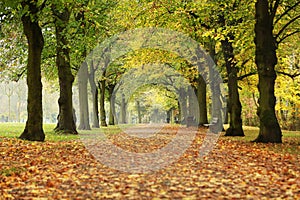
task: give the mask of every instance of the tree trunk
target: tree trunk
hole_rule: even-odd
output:
[[[113,115],[114,119],[114,124],[118,124],[118,121],[116,115],[116,96],[114,93],[111,98],[111,100],[112,112],[114,116]]]
[[[91,130],[89,120],[89,115],[88,96],[87,87],[89,75],[88,70],[88,66],[87,61],[84,61],[79,69],[78,74],[78,85],[79,95],[80,121],[78,129],[83,130]],[[74,14],[75,18],[75,20],[81,22],[80,25],[80,29],[78,33],[79,34],[86,35],[86,32],[84,27],[86,27],[85,18],[85,11],[88,1],[83,2],[80,7],[84,8],[79,12]],[[86,51],[86,47],[84,46],[82,53],[82,57],[85,58],[87,55]]]
[[[114,104],[115,104],[114,100],[114,96],[113,92],[114,92],[115,85],[110,85],[108,86],[109,98],[109,102],[110,106],[109,109],[110,107],[109,112],[109,125],[115,125],[115,119],[114,114],[115,116],[114,108]]]
[[[256,10],[255,39],[256,50],[255,55],[255,62],[257,66],[259,78],[258,88],[260,96],[259,99],[259,106],[257,111],[260,121],[260,129],[258,137],[253,141],[258,142],[263,142],[282,143],[282,136],[281,129],[275,114],[275,107],[276,99],[274,93],[274,88],[276,77],[275,67],[277,63],[276,46],[276,42],[273,36],[273,18],[269,11],[270,9],[268,0],[257,0],[255,6]]]
[[[92,127],[94,128],[98,128],[100,127],[99,123],[99,119],[98,102],[98,91],[97,86],[95,82],[95,71],[96,71],[93,65],[93,60],[90,66],[89,81],[91,88],[92,99],[93,105],[93,110],[92,115],[93,113],[93,123]]]
[[[226,131],[225,137],[226,136],[244,136],[244,132],[242,126],[242,119],[241,117],[242,107],[239,96],[238,87],[237,77],[238,69],[235,62],[233,48],[232,44],[227,37],[226,39],[221,42],[227,72],[228,82],[228,95],[229,95],[227,108],[228,110],[230,122],[229,123],[229,127]],[[229,37],[232,41],[234,35],[230,34],[229,33]]]
[[[180,88],[179,91],[179,98],[180,110],[181,124],[186,124],[187,116],[188,118],[187,97],[187,93],[184,88]]]
[[[207,110],[207,97],[206,93],[207,93],[206,83],[203,77],[199,74],[199,76],[197,79],[197,94],[199,110],[199,126],[203,126],[203,125],[208,123]]]
[[[195,99],[195,92],[193,88],[192,87],[188,87],[188,116],[196,117],[197,112],[196,112],[197,110],[195,108],[197,99]]]
[[[171,118],[172,120],[172,114],[173,108],[170,108],[168,111],[167,109],[166,116],[167,114],[166,123],[171,123],[172,122]]]
[[[99,82],[100,98],[100,125],[106,127],[107,125],[106,120],[105,103],[105,81],[104,79],[100,81]]]
[[[80,121],[78,129],[81,130],[91,130],[89,122],[89,116],[88,97],[87,87],[88,81],[88,67],[86,62],[83,62],[83,63],[78,72],[78,83],[79,95]]]
[[[126,124],[126,105],[125,96],[126,95],[122,94],[121,105],[121,124]]]
[[[183,123],[182,122],[182,117],[183,119],[182,114],[181,107],[181,103],[178,99],[177,101],[178,111],[178,115],[177,122],[176,121],[175,117],[174,119],[175,123]]]
[[[140,102],[138,99],[136,102],[138,117],[138,123],[142,123],[141,109]]]
[[[70,60],[70,55],[69,57],[70,50],[68,46],[67,35],[65,35],[66,29],[70,16],[70,11],[66,8],[61,9],[57,8],[53,4],[52,9],[55,14],[55,19],[54,21],[56,33],[56,42],[57,40],[56,49],[56,64],[58,68],[58,73],[60,89],[60,96],[58,101],[59,107],[59,111],[58,122],[55,131],[60,132],[74,134],[78,134],[76,128],[75,122],[73,118],[72,91],[72,86],[74,79],[74,77],[71,71]]]
[[[41,70],[41,56],[44,45],[44,41],[42,32],[40,27],[38,21],[36,21],[38,9],[34,2],[28,1],[23,1],[22,4],[23,9],[28,6],[29,14],[25,13],[21,18],[23,26],[24,33],[27,39],[28,45],[28,52],[27,75],[28,94],[27,103],[27,108],[28,116],[25,128],[23,132],[20,137],[20,139],[35,141],[44,141],[45,135],[43,129],[43,120],[42,97],[42,93]]]
[[[111,99],[113,98],[110,98],[109,104],[110,102],[110,106],[109,109],[110,107],[109,114],[109,125],[115,125],[114,115],[113,110],[113,105]]]
[[[220,85],[221,81],[218,73],[215,68],[209,67],[209,78],[210,82],[209,84],[212,94],[211,94],[213,98],[212,101],[212,105],[211,118],[215,118],[222,119],[222,113],[221,111],[223,110],[220,99],[221,95]],[[209,38],[209,43],[208,41],[205,45],[208,50],[209,54],[213,61],[215,65],[217,64],[216,45],[215,39]],[[218,120],[217,124],[214,126],[210,126],[211,131],[214,132],[221,130],[223,131],[224,129],[222,122],[222,120]]]
[[[222,82],[221,78],[219,77],[219,73],[215,70],[217,69],[210,68],[210,78],[211,82],[210,84],[212,95],[212,102],[211,121],[213,118],[217,118],[218,119],[217,123],[212,126],[209,126],[211,132],[216,133],[223,131],[222,117],[222,113],[223,109],[221,99],[221,90],[220,85]]]

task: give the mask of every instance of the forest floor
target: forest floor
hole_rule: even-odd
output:
[[[0,199],[273,199],[300,199],[300,137],[286,137],[283,144],[263,144],[251,143],[246,139],[221,137],[217,140],[213,150],[206,155],[199,157],[199,151],[204,143],[206,136],[207,129],[200,129],[191,144],[187,146],[187,150],[182,154],[178,154],[178,159],[164,167],[142,173],[125,172],[126,170],[113,169],[109,164],[104,165],[91,150],[91,146],[85,145],[83,140],[78,139],[57,141],[35,142],[23,141],[15,138],[5,137],[0,137]],[[126,150],[142,155],[162,148],[173,141],[179,127],[172,127],[168,126],[148,137],[135,137],[122,133],[116,133],[108,136],[114,145]],[[184,132],[177,145],[183,146],[189,136],[189,129],[183,128]],[[123,159],[118,157],[114,161],[114,166],[122,165]],[[147,133],[147,126],[143,131]],[[92,145],[100,145],[100,142]],[[110,154],[107,150],[104,154]]]

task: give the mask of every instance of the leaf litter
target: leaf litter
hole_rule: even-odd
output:
[[[175,162],[162,169],[148,173],[132,174],[112,169],[97,161],[80,140],[57,142],[32,142],[9,138],[0,138],[0,199],[201,199],[205,198],[216,199],[300,199],[300,158],[299,153],[292,153],[272,151],[274,144],[260,144],[230,140],[220,138],[215,147],[207,156],[199,157],[199,151],[206,133],[206,129],[200,129],[188,150]],[[110,137],[114,144],[133,152],[145,152],[154,151],[170,141],[175,132],[170,128],[164,129],[162,134],[154,136],[148,140],[142,139],[133,139],[121,133]]]

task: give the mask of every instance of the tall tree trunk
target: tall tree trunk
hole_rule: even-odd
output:
[[[91,130],[89,122],[89,116],[88,97],[87,87],[88,81],[88,67],[86,62],[83,62],[83,63],[78,72],[78,83],[79,95],[80,121],[78,129],[81,130]]]
[[[197,94],[199,110],[199,126],[203,126],[203,125],[208,123],[207,110],[207,97],[206,93],[207,93],[206,83],[203,77],[199,74],[199,76],[197,79]]]
[[[95,82],[95,73],[96,69],[95,69],[93,61],[92,62],[90,66],[89,78],[89,82],[91,87],[92,100],[93,104],[93,113],[92,111],[93,119],[93,123],[92,127],[94,128],[98,128],[100,127],[99,123],[99,119],[98,102],[98,90],[97,86]]]
[[[110,97],[109,104],[110,102],[109,113],[109,125],[115,125],[114,115],[113,110],[112,97]]]
[[[172,122],[171,118],[172,120],[172,114],[173,108],[170,108],[168,111],[167,109],[166,116],[167,114],[166,123],[171,123]]]
[[[114,100],[114,96],[113,92],[114,92],[115,85],[110,85],[108,86],[109,98],[109,105],[110,103],[109,112],[109,125],[115,125],[115,119],[114,114],[115,116],[114,108],[115,104]]]
[[[212,105],[211,118],[215,117],[219,119],[222,119],[222,112],[221,112],[223,109],[220,100],[222,100],[218,97],[221,97],[221,91],[220,86],[221,80],[218,79],[221,78],[217,75],[219,75],[215,68],[209,67],[209,71],[210,78],[209,76],[210,83],[209,83],[212,94],[213,99],[212,100]],[[208,41],[205,45],[208,50],[209,54],[213,61],[215,65],[217,64],[216,47],[216,43],[214,39],[210,38],[209,39],[209,43]],[[224,130],[223,123],[222,125],[222,120],[218,120],[218,122],[216,126],[210,126],[215,130],[210,130],[213,132],[221,130]]]
[[[187,93],[184,88],[180,88],[179,91],[179,100],[180,110],[180,114],[181,120],[180,120],[182,124],[186,124],[187,119],[188,115],[187,100]]]
[[[177,102],[178,110],[177,123],[182,123],[182,118],[183,120],[182,114],[181,107],[181,103],[178,98]],[[176,119],[174,118],[175,123],[176,123]]]
[[[20,137],[22,139],[34,141],[44,141],[45,135],[43,129],[43,120],[42,97],[42,93],[41,70],[41,56],[44,45],[44,40],[43,35],[41,29],[37,20],[37,14],[39,11],[35,2],[25,0],[22,3],[22,7],[24,10],[27,6],[30,14],[26,13],[21,18],[23,26],[24,33],[27,39],[28,43],[28,52],[27,75],[28,94],[27,103],[27,108],[28,116],[25,128],[23,132]]]
[[[118,124],[118,120],[116,114],[117,116],[116,111],[116,96],[114,93],[111,98],[112,113],[113,113],[114,120],[114,124]]]
[[[91,130],[89,120],[89,115],[88,96],[87,87],[89,74],[88,71],[88,66],[87,61],[84,61],[79,69],[78,74],[78,79],[79,99],[79,103],[80,121],[78,129],[83,130]],[[79,34],[86,35],[85,26],[86,28],[85,17],[85,13],[86,5],[88,4],[88,0],[82,3],[81,6],[83,9],[78,12],[74,14],[76,21],[81,22],[80,25]],[[82,57],[84,58],[87,56],[86,49],[85,45],[84,45],[82,53]]]
[[[196,98],[195,100],[195,93],[192,87],[188,87],[188,97],[187,95],[188,99],[188,116],[195,117],[196,113],[195,106],[196,106],[195,104],[197,100]]]
[[[256,47],[255,58],[255,62],[257,66],[259,78],[258,88],[260,96],[259,99],[259,106],[257,111],[260,121],[260,129],[258,137],[253,141],[258,142],[263,142],[282,143],[282,136],[281,129],[275,114],[275,107],[276,99],[274,93],[274,88],[276,77],[275,67],[277,63],[276,47],[276,43],[275,39],[273,35],[273,21],[274,19],[272,13],[270,13],[269,2],[268,0],[257,0],[255,5],[256,11],[255,20],[256,18],[255,31],[255,43]]]
[[[60,89],[60,96],[58,101],[59,107],[59,111],[58,122],[55,131],[60,132],[73,134],[77,134],[75,122],[73,116],[72,88],[73,80],[74,82],[74,77],[71,71],[70,60],[70,55],[69,57],[70,50],[68,44],[66,32],[66,28],[69,21],[70,15],[70,11],[66,8],[60,9],[62,8],[57,8],[54,4],[52,7],[53,13],[55,13],[55,19],[54,21],[56,33],[56,42],[57,40],[56,49],[56,64],[58,68],[58,72]]]
[[[106,127],[107,125],[106,120],[105,103],[105,79],[104,79],[100,81],[99,82],[100,98],[100,125]]]
[[[223,130],[222,117],[222,113],[223,109],[221,99],[221,90],[220,85],[222,82],[221,78],[216,68],[209,68],[210,72],[210,84],[212,95],[212,109],[211,114],[212,119],[215,118],[219,119],[218,120],[217,123],[212,126],[209,127],[211,132],[216,133],[217,133]]]
[[[239,96],[238,87],[237,77],[238,69],[235,62],[233,48],[232,44],[227,37],[225,40],[221,41],[222,48],[227,72],[228,82],[228,94],[229,96],[228,103],[227,107],[230,119],[229,126],[229,127],[226,131],[225,137],[226,136],[244,136],[244,132],[242,126],[242,119],[241,117],[242,107]],[[232,41],[233,35],[229,33],[229,37]]]
[[[121,101],[121,124],[126,124],[127,120],[126,122],[126,105],[125,96],[126,95],[122,94]]]
[[[140,102],[138,99],[136,102],[138,117],[138,123],[142,123],[141,109]]]

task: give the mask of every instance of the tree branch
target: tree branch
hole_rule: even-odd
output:
[[[279,32],[275,35],[275,36],[276,41],[278,37],[284,32],[286,28],[298,19],[300,19],[300,15],[297,16],[292,19],[286,24],[285,24]]]
[[[44,0],[44,1],[38,9],[41,11],[42,10],[45,8],[47,0]]]
[[[23,71],[17,74],[17,78],[15,80],[17,83],[23,75],[27,70],[27,67],[26,67],[22,70]]]
[[[294,80],[294,78],[298,77],[299,75],[300,77],[300,73],[291,74],[281,71],[275,71],[279,74],[281,74],[289,77]]]
[[[275,26],[285,15],[286,15],[292,10],[299,5],[300,5],[300,1],[298,1],[298,2],[294,4],[294,5],[290,7],[283,13],[278,17],[274,23]]]
[[[300,33],[300,29],[298,30],[297,30],[291,33],[286,35],[281,38],[280,37],[278,42],[277,40],[277,44],[279,44],[285,40],[287,38],[295,34]]]
[[[243,79],[248,77],[251,76],[255,75],[258,73],[256,72],[251,72],[247,74],[245,74],[243,75],[238,77],[238,80],[243,80]]]
[[[259,107],[259,106],[255,97],[255,93],[253,92],[252,94],[253,100],[257,108]]]
[[[271,15],[270,15],[273,22],[273,18],[274,19],[278,8],[281,2],[281,0],[276,0],[274,4],[274,8],[272,5],[271,3],[271,5],[270,12],[271,10]]]
[[[187,14],[194,18],[194,19],[198,19],[201,17],[192,11],[187,11]],[[211,27],[210,26],[206,24],[201,21],[199,21],[200,25],[205,28],[207,29],[211,29]]]

